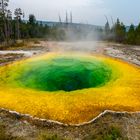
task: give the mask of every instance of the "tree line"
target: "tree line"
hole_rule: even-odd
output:
[[[111,28],[109,23],[108,21],[106,22],[104,30],[104,34],[103,38],[104,40],[113,41],[115,42],[128,44],[135,45],[140,45],[140,24],[137,26],[133,26],[135,25],[131,24],[130,27],[126,27],[123,23],[124,22],[120,22],[120,21],[118,18],[116,22]]]
[[[43,25],[43,23],[42,22],[38,23],[34,15],[32,14],[29,15],[29,19],[28,20],[24,20],[24,13],[21,8],[16,8],[12,14],[12,11],[8,9],[9,1],[10,0],[0,0],[0,43],[2,43],[7,46],[13,44],[17,42],[15,41],[20,39],[37,38],[43,38],[43,37],[55,39],[63,39],[64,33],[65,32],[61,29],[56,28],[58,27],[48,27],[47,25]]]
[[[121,43],[132,44],[140,45],[140,23],[136,28],[133,24],[129,27],[128,31],[126,27],[118,18],[117,21],[111,27],[107,19],[107,21],[104,28],[93,29],[91,28],[87,28],[87,26],[75,27],[71,23],[71,27],[67,24],[61,23],[55,26],[50,27],[42,23],[37,21],[35,16],[32,14],[29,15],[29,19],[28,20],[24,20],[25,15],[21,8],[16,8],[13,12],[9,9],[8,4],[9,6],[9,0],[0,0],[0,44],[3,44],[7,46],[11,45],[16,43],[16,41],[21,39],[38,38],[44,38],[55,40],[65,40],[70,37],[74,40],[82,39],[90,36],[90,40],[93,37],[94,40],[94,32],[96,32],[96,36],[98,33],[99,38],[102,40],[112,41]]]

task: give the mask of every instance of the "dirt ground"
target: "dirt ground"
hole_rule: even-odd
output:
[[[24,140],[47,140],[47,136],[39,138],[41,134],[57,135],[62,137],[58,139],[79,140],[105,140],[105,135],[109,135],[109,136],[113,135],[114,131],[110,133],[110,129],[114,128],[118,130],[118,135],[117,140],[140,140],[140,113],[132,113],[122,112],[124,113],[118,112],[106,111],[95,119],[88,123],[82,124],[83,125],[71,126],[65,125],[57,122],[44,120],[39,120],[39,119],[9,111],[8,110],[0,109],[0,125],[4,126],[6,131],[6,135],[11,136],[14,138],[18,137]],[[138,66],[140,66],[140,46],[133,46],[117,44],[113,43],[101,42],[61,42],[53,42],[41,41],[37,44],[31,43],[31,47],[26,47],[19,48],[12,50],[4,50],[0,51],[0,65],[4,65],[8,63],[22,59],[31,57],[35,55],[38,55],[49,52],[76,52],[89,53],[93,55],[95,54],[106,55],[112,57],[118,58]],[[111,140],[113,139],[108,139]]]
[[[19,113],[8,111],[9,110],[0,109],[0,115],[1,119],[0,120],[0,124],[2,124],[5,126],[6,130],[8,133],[8,135],[12,135],[14,137],[18,137],[23,139],[24,140],[38,140],[40,134],[48,134],[57,135],[62,138],[68,140],[111,140],[109,139],[104,139],[104,137],[108,134],[113,134],[109,132],[110,129],[115,128],[118,132],[119,130],[118,140],[140,140],[140,113],[130,113],[122,112],[124,113],[119,112],[107,111],[104,112],[95,119],[87,123],[80,125],[76,125],[70,126],[62,124],[57,122],[45,120],[40,120],[36,118],[33,118],[27,115],[17,114]],[[49,140],[47,139],[40,139],[43,140]],[[58,139],[61,140],[63,139]],[[115,139],[110,139],[113,140]]]

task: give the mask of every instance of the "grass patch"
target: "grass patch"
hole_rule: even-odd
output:
[[[38,40],[34,40],[33,43],[36,44],[40,44],[40,41]]]
[[[128,140],[128,139],[123,137],[119,128],[115,127],[109,127],[111,128],[100,131],[98,134],[91,134],[87,137],[83,139],[85,140]]]
[[[15,48],[16,48],[25,46],[25,42],[24,41],[20,41],[18,42],[13,45],[11,46]]]
[[[39,136],[38,140],[67,140],[61,137],[56,134],[51,134],[43,133]]]
[[[110,129],[105,135],[104,137],[103,135],[103,139],[106,140],[120,140],[118,139],[122,140],[122,136],[119,129],[114,127],[110,128]]]

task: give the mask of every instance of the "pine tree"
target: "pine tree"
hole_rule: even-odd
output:
[[[105,38],[104,36],[105,40],[110,40],[111,38],[111,31],[110,26],[108,20],[105,25],[105,30],[104,28],[105,32]]]
[[[12,38],[13,31],[12,28],[12,12],[9,10],[8,9],[6,17],[7,21],[7,31],[8,39]]]
[[[108,20],[105,25],[105,33],[108,34],[110,33],[110,26]]]
[[[38,25],[36,21],[36,17],[32,14],[29,15],[29,20],[28,25],[29,23],[29,29],[28,27],[30,37],[33,38],[37,36],[38,34]]]
[[[15,14],[16,26],[16,38],[19,39],[20,39],[21,35],[20,37],[21,33],[20,35],[20,29],[21,17],[23,14],[21,8],[16,8],[14,14]]]
[[[131,24],[130,28],[127,34],[127,36],[126,43],[131,44],[135,44],[136,43],[135,40],[136,39],[135,28],[133,24]]]
[[[1,18],[0,16],[2,22],[1,25],[1,29],[0,30],[2,33],[4,38],[3,38],[6,43],[7,46],[8,44],[8,40],[9,42],[8,38],[8,34],[7,23],[6,19],[7,21],[6,17],[7,9],[9,1],[10,0],[0,0],[0,14]]]
[[[136,29],[135,34],[136,32],[136,44],[139,45],[140,45],[140,24],[139,24]]]
[[[114,28],[115,40],[116,42],[123,43],[125,41],[126,35],[126,28],[122,22],[121,24],[119,19],[118,18]]]
[[[32,14],[30,14],[29,17],[29,24],[31,25],[35,25],[36,23],[36,17]]]

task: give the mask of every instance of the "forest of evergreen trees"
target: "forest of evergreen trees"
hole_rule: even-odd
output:
[[[120,21],[118,18],[116,22],[111,28],[108,21],[107,22],[105,25],[105,32],[104,30],[105,34],[103,38],[106,40],[111,41],[112,41],[120,43],[128,44],[133,45],[140,45],[140,24],[137,26],[132,25],[134,24],[129,25],[131,26],[127,28],[130,30],[127,30],[126,26],[121,22]]]
[[[8,9],[9,1],[10,0],[0,0],[0,44],[3,44],[7,46],[16,43],[17,40],[27,39],[34,38],[44,38],[55,40],[65,40],[66,30],[67,26],[63,27],[59,26],[55,26],[51,27],[48,26],[38,22],[33,14],[30,14],[28,20],[24,20],[24,12],[19,8],[15,9],[15,11],[11,12],[12,11]],[[104,29],[97,29],[96,32],[99,35],[101,40],[111,41],[116,42],[128,44],[133,44],[140,45],[140,24],[136,27],[133,25],[130,26],[129,31],[127,31],[125,26],[118,18],[116,22],[111,28],[108,21],[107,22]],[[78,36],[81,32],[79,29],[75,30],[74,28],[74,34],[78,33]]]
[[[32,14],[29,15],[29,19],[28,20],[24,20],[24,15],[23,11],[19,8],[15,9],[15,11],[11,12],[12,11],[8,9],[9,1],[10,0],[0,0],[0,44],[9,45],[16,43],[16,40],[22,39],[37,38],[41,38],[45,37],[46,38],[59,39],[63,39],[64,33],[65,32],[61,29],[56,28],[58,27],[49,27],[46,25],[41,24],[43,23],[38,23],[36,20],[35,16]]]

